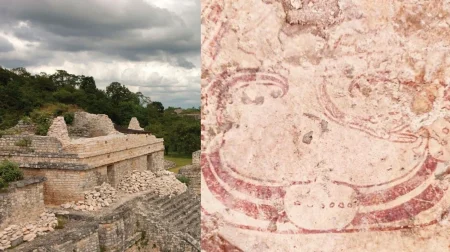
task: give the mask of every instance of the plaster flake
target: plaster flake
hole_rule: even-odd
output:
[[[202,247],[206,251],[448,251],[450,242],[447,236],[449,229],[448,210],[450,206],[449,177],[450,148],[449,27],[450,22],[449,1],[300,0],[256,0],[248,1],[202,0],[202,152],[201,156],[202,184]]]

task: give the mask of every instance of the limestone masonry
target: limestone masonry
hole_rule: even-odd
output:
[[[0,137],[0,160],[8,160],[18,163],[25,176],[24,180],[12,183],[6,191],[0,194],[0,250],[13,247],[18,251],[138,251],[199,251],[200,201],[197,196],[186,191],[186,185],[177,180],[174,174],[164,169],[164,149],[163,140],[143,131],[136,118],[132,119],[128,128],[121,132],[106,115],[95,115],[84,112],[76,112],[72,124],[68,126],[63,117],[55,117],[46,137],[33,134],[34,126],[23,122],[12,128],[13,135],[4,135]],[[164,212],[156,216],[158,209],[167,207],[168,211],[176,210],[181,212],[171,212],[178,226],[174,227],[162,217]],[[130,226],[123,221],[133,215],[137,222]],[[170,203],[178,199],[186,203],[175,207]],[[130,210],[135,205],[146,205],[138,209]],[[146,211],[153,211],[151,218]],[[67,216],[79,216],[73,220]],[[90,221],[94,215],[97,221]],[[47,215],[54,219],[46,219]]]
[[[136,117],[133,117],[130,122],[129,125],[128,129],[129,127],[129,129],[138,130],[143,130],[145,129],[141,128],[139,122]]]
[[[31,142],[30,146],[16,146],[16,143],[25,137],[21,135],[5,136],[0,139],[0,159],[8,159],[18,163],[23,170],[26,177],[42,176],[48,179],[44,187],[45,203],[58,205],[70,201],[84,200],[84,191],[93,190],[95,186],[100,185],[105,181],[115,187],[125,172],[135,169],[155,171],[164,170],[164,149],[163,140],[151,135],[127,135],[115,131],[113,124],[109,118],[101,115],[93,115],[83,112],[77,112],[75,116],[73,125],[68,128],[63,117],[55,118],[50,128],[47,136],[26,136]]]
[[[192,164],[181,167],[178,174],[186,177],[189,178],[189,188],[198,195],[200,195],[201,183],[200,157],[201,152],[200,150],[193,153],[192,154]]]

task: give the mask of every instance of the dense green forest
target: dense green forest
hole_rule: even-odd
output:
[[[117,82],[113,82],[105,90],[97,89],[94,77],[70,74],[62,69],[51,75],[44,73],[33,75],[24,68],[4,69],[0,67],[0,131],[14,126],[21,119],[31,120],[39,125],[38,134],[45,133],[49,125],[48,118],[50,107],[52,116],[59,115],[66,111],[77,110],[79,109],[91,113],[108,115],[114,123],[126,127],[132,117],[137,117],[142,127],[151,132],[158,137],[164,137],[166,152],[176,152],[182,154],[188,154],[200,149],[200,121],[191,117],[179,116],[173,111],[177,108],[170,107],[166,108],[161,102],[152,101],[141,93],[133,93],[125,86]],[[199,108],[190,108],[189,112],[199,112]]]

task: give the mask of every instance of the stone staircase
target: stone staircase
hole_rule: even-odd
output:
[[[147,200],[146,207],[153,209],[153,217],[157,219],[167,227],[168,229],[190,235],[193,238],[198,241],[200,240],[200,223],[201,219],[200,210],[200,198],[189,190],[179,195],[171,198],[167,197],[158,198],[157,196],[153,196]]]

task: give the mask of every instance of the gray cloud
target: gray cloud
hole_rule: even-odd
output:
[[[0,37],[0,53],[5,52],[9,52],[15,49],[14,48],[14,47],[11,42],[10,42],[6,39],[2,37]]]
[[[0,4],[0,65],[10,68],[22,66],[39,71],[46,69],[65,69],[79,74],[90,75],[103,85],[114,78],[104,76],[96,65],[96,61],[103,66],[108,62],[116,65],[118,69],[123,69],[122,65],[136,64],[140,66],[144,62],[161,62],[161,69],[168,64],[175,69],[183,69],[200,71],[200,0],[187,0],[180,3],[174,1],[120,0],[115,1],[105,0],[87,0],[71,1],[49,0],[2,0]],[[180,86],[180,82],[191,83],[200,91],[199,78],[191,80],[192,72],[180,71],[181,76],[176,80],[167,76],[161,76],[161,82],[150,81],[142,77],[121,79],[121,74],[115,75],[114,80],[132,86],[138,83],[144,87],[153,87],[157,85],[165,85],[169,88]],[[170,100],[183,106],[182,99],[190,100],[189,93],[179,89],[180,96]],[[82,66],[87,62],[93,63],[89,69]],[[7,38],[16,38],[9,41],[2,38],[1,33]],[[172,94],[178,96],[178,91],[171,90]]]
[[[0,13],[0,20],[4,29],[9,29],[12,34],[23,40],[40,42],[39,50],[75,51],[100,51],[110,55],[115,55],[128,60],[137,61],[145,60],[150,56],[155,54],[167,56],[159,59],[163,60],[168,57],[184,57],[189,54],[199,53],[200,41],[200,26],[191,26],[195,19],[187,18],[189,25],[179,16],[168,10],[149,5],[141,0],[130,1],[122,6],[117,6],[109,1],[70,1],[48,0],[43,1],[25,0],[9,0],[1,2]],[[10,29],[20,21],[25,22],[29,25]],[[192,10],[186,10],[188,15],[197,14]],[[182,66],[192,67],[190,64],[179,64]]]

